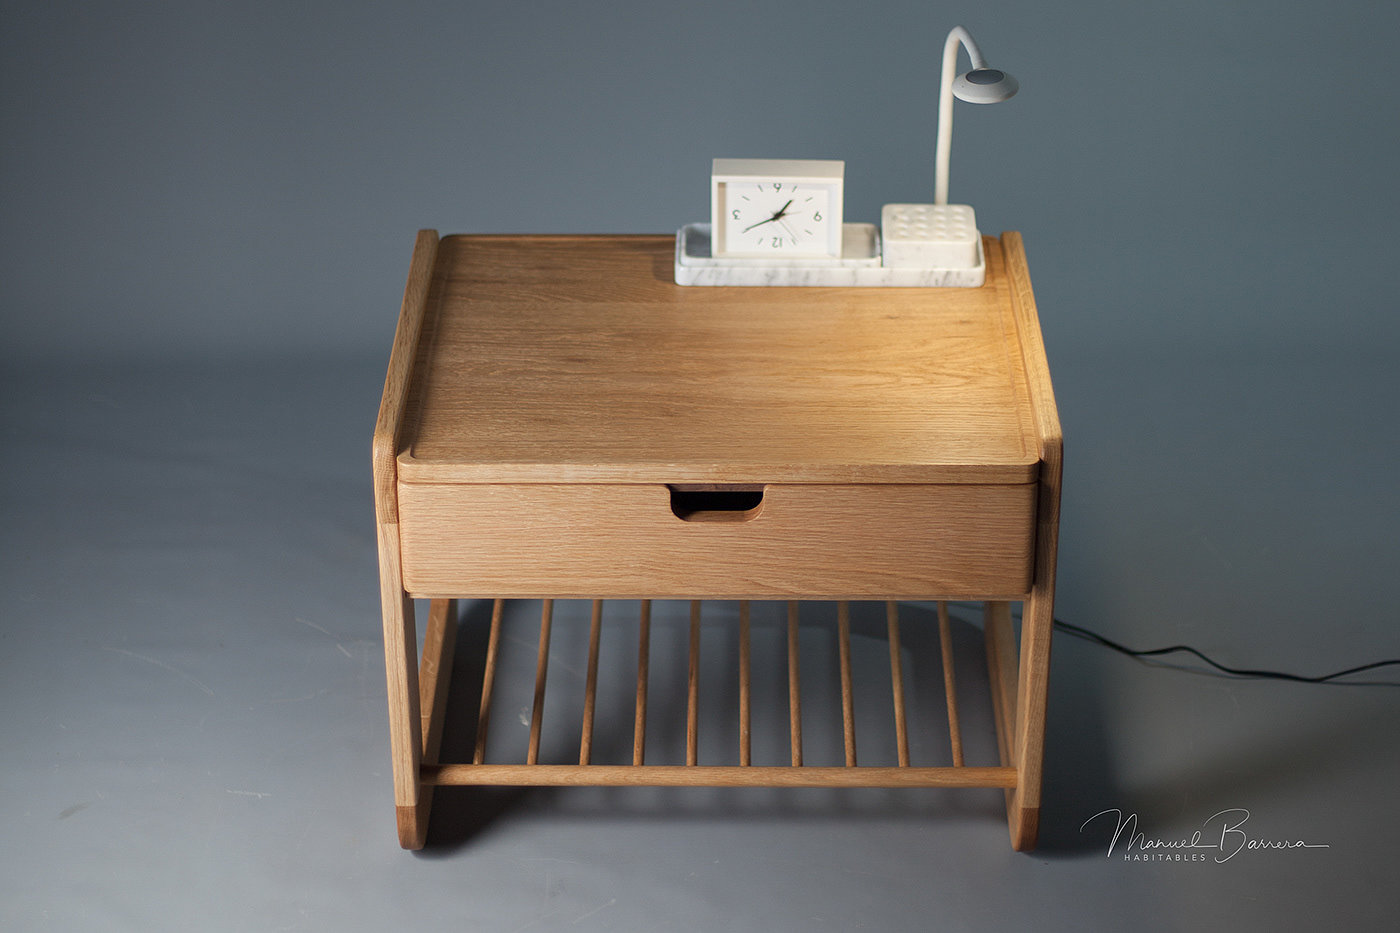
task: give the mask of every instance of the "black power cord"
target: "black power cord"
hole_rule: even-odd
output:
[[[1235,668],[1220,664],[1193,647],[1185,645],[1174,645],[1157,649],[1137,650],[1129,648],[1088,629],[1057,619],[1053,621],[1055,627],[1069,635],[1106,647],[1131,657],[1140,658],[1158,656],[1178,652],[1189,653],[1222,672],[1240,677],[1281,680],[1317,684],[1330,682],[1349,675],[1386,666],[1400,665],[1400,659],[1381,660],[1325,675],[1312,677],[1284,672]],[[1382,684],[1381,685],[1400,686],[1396,684]]]

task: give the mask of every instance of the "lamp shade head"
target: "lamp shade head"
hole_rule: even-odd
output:
[[[997,103],[1008,99],[1015,95],[1019,89],[1019,84],[1015,78],[1007,73],[995,68],[978,68],[958,76],[953,83],[953,93],[959,99],[970,103],[985,104]]]

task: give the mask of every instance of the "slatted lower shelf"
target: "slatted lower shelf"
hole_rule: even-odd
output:
[[[488,762],[486,753],[507,600],[494,600],[484,663],[474,748],[471,763],[439,763],[438,757],[447,684],[450,679],[455,625],[447,601],[434,601],[425,643],[422,671],[423,760],[418,774],[422,785],[617,786],[961,787],[1015,788],[1018,771],[1005,763],[1005,735],[999,735],[1001,766],[965,766],[947,603],[937,603],[938,641],[941,657],[951,766],[911,766],[898,602],[885,603],[897,766],[858,764],[849,602],[837,603],[837,653],[839,658],[844,765],[832,766],[804,764],[799,653],[800,603],[787,603],[786,656],[789,765],[752,764],[752,663],[749,602],[738,603],[738,764],[701,764],[699,735],[701,601],[690,602],[686,682],[685,764],[647,764],[647,730],[651,659],[651,602],[641,601],[638,621],[637,671],[631,764],[593,764],[594,729],[604,600],[593,600],[592,606],[577,764],[540,763],[541,741],[555,604],[553,600],[542,600],[528,743],[523,762]],[[1005,733],[1006,699],[995,695],[1002,682],[992,670],[997,732]]]

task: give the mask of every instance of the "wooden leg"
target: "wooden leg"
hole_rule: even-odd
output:
[[[402,588],[398,527],[397,523],[381,523],[378,528],[382,604],[392,768],[399,840],[404,848],[421,849],[426,837],[426,808],[421,806],[419,778],[422,755],[422,730],[416,649],[416,629],[413,601]]]
[[[1017,768],[1017,786],[1005,791],[1012,848],[1022,852],[1036,845],[1042,778],[1050,648],[1054,614],[1047,594],[1036,591],[1024,607],[1018,664],[1015,638],[1010,619],[1010,604],[1002,602],[984,604],[984,628],[995,723],[1001,763]]]
[[[1018,772],[1018,785],[1006,794],[1012,847],[1020,852],[1034,848],[1037,839],[1040,808],[1049,677],[1050,648],[1053,629],[1053,589],[1033,591],[1023,610],[1018,681],[1016,696],[1013,762]]]
[[[457,632],[457,620],[455,599],[435,599],[430,602],[429,616],[422,657],[419,667],[420,697],[420,731],[422,738],[421,763],[429,766],[438,764]],[[404,843],[406,848],[419,849],[424,845],[433,800],[434,786],[419,784],[418,799],[409,820],[400,819],[400,837],[403,844],[406,828],[409,843]]]

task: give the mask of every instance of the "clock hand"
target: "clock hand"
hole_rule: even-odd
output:
[[[771,217],[746,227],[742,232],[747,232],[761,225],[779,220],[785,215],[788,207],[794,202],[791,198],[782,208]]]

